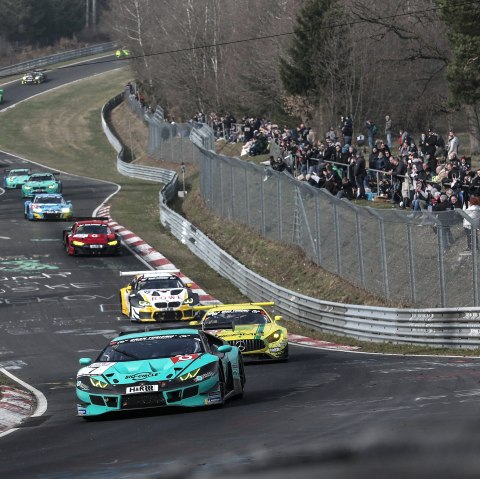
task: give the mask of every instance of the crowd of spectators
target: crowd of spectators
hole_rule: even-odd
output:
[[[270,155],[268,163],[272,169],[290,174],[300,181],[308,182],[311,186],[324,189],[338,198],[350,200],[379,198],[401,208],[408,208],[415,212],[420,211],[442,212],[461,208],[475,221],[480,222],[480,168],[472,169],[471,158],[460,154],[460,140],[453,129],[448,131],[447,140],[430,128],[419,134],[417,141],[405,128],[400,128],[395,139],[391,116],[386,115],[382,135],[378,125],[371,119],[367,120],[356,137],[352,117],[343,115],[337,129],[332,126],[323,135],[319,135],[303,123],[294,128],[282,127],[260,118],[242,118],[239,122],[230,114],[220,117],[212,114],[208,119],[214,130],[216,138],[231,142],[243,142],[242,154],[253,156],[270,152],[270,144],[275,143],[280,155]],[[467,239],[467,250],[471,250],[473,233],[478,231],[466,218],[463,223]],[[448,232],[444,239],[445,246],[450,243],[448,227],[439,230]],[[476,240],[477,250],[480,245]]]
[[[331,126],[324,135],[318,135],[303,123],[294,128],[282,127],[259,117],[251,118],[245,117],[238,121],[230,113],[223,116],[198,114],[199,121],[207,121],[213,128],[216,139],[223,139],[228,142],[239,142],[243,144],[242,155],[254,156],[270,153],[270,143],[275,141],[281,153],[278,157],[270,156],[270,165],[273,169],[290,173],[300,181],[305,181],[315,187],[324,188],[337,197],[351,200],[378,197],[402,208],[410,208],[415,211],[424,210],[440,211],[468,206],[470,197],[480,195],[480,170],[472,170],[470,158],[459,154],[459,140],[453,129],[449,131],[447,141],[431,128],[420,134],[417,141],[406,129],[400,129],[395,140],[391,117],[386,114],[382,136],[379,126],[369,118],[355,138],[353,120],[349,115],[342,116],[337,128]]]

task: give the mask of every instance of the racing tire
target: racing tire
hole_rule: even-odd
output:
[[[239,398],[243,398],[244,394],[244,387],[246,382],[245,369],[243,360],[240,355],[239,368],[240,376],[241,388],[241,392],[235,397]]]
[[[219,408],[223,407],[225,403],[225,397],[227,390],[227,384],[225,379],[225,375],[223,369],[221,365],[219,365],[219,381],[218,381],[220,393],[221,401],[222,402],[216,405],[215,406]]]

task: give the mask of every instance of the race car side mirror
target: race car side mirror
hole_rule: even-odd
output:
[[[281,321],[283,318],[282,316],[275,316],[274,319],[275,322]]]
[[[233,350],[231,345],[223,345],[219,347],[218,350],[219,353],[227,353]]]
[[[185,285],[187,288],[191,288],[193,285],[193,283],[189,282],[190,283],[185,283]]]
[[[82,366],[87,366],[91,364],[93,359],[85,357],[79,359],[79,364]]]

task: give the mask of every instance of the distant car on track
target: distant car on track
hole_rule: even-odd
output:
[[[120,48],[122,49],[117,49],[115,53],[117,59],[119,59],[126,58],[131,56],[131,51],[125,48]]]
[[[3,179],[3,187],[6,189],[13,189],[20,188],[29,178],[31,173],[29,169],[23,168],[17,168],[15,169],[6,170]]]
[[[22,197],[32,197],[37,194],[44,193],[62,193],[62,182],[55,177],[59,173],[55,174],[48,172],[40,172],[31,174],[27,180],[23,183],[21,187],[22,191]]]
[[[195,307],[194,310],[200,310],[204,315],[201,321],[203,330],[208,331],[226,341],[230,344],[238,347],[245,359],[260,360],[286,360],[288,356],[288,334],[287,329],[278,323],[283,318],[279,316],[270,317],[263,306],[273,306],[274,302],[259,302],[256,303],[209,305]]]
[[[194,312],[192,307],[199,304],[199,295],[191,290],[192,284],[184,282],[178,274],[180,270],[151,270],[147,271],[120,272],[120,276],[134,276],[128,285],[120,290],[121,312],[135,322],[152,322],[194,320]]]
[[[111,340],[96,359],[82,358],[78,361],[82,367],[77,374],[76,386],[77,406],[77,414],[85,418],[101,415],[106,413],[148,408],[173,407],[196,407],[222,405],[230,398],[243,395],[245,380],[245,375],[242,357],[237,348],[210,334],[194,329],[165,329],[163,330],[131,333],[118,336]]]
[[[0,104],[3,103],[4,99],[4,90],[2,89],[0,89]]]
[[[24,217],[29,220],[67,220],[71,219],[73,212],[73,207],[71,201],[66,201],[61,194],[38,194],[31,200],[27,200],[24,204]]]
[[[47,74],[42,70],[33,70],[26,73],[22,76],[21,83],[24,84],[39,84],[45,82],[47,79]]]
[[[88,219],[77,219],[73,225],[63,231],[63,244],[66,251],[69,255],[118,255],[121,250],[121,241],[119,235],[114,232],[110,227],[106,218],[92,218]]]

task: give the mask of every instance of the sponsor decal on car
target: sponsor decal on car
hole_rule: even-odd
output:
[[[126,394],[134,394],[143,393],[154,392],[158,392],[160,386],[152,384],[150,385],[144,385],[130,386],[126,388]]]
[[[150,372],[144,372],[142,373],[138,373],[130,375],[126,375],[125,378],[126,379],[131,379],[139,381],[142,380],[147,379],[158,376],[159,374],[160,373]]]
[[[209,378],[210,377],[214,376],[214,372],[210,371],[211,372],[207,372],[202,375],[200,375],[194,378],[194,382],[200,382],[204,380]]]

